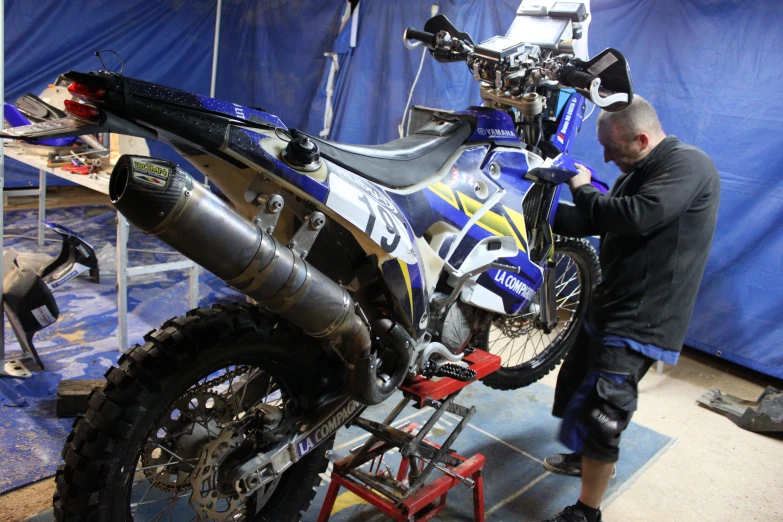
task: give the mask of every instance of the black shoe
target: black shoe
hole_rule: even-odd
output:
[[[587,516],[580,510],[574,506],[567,507],[560,513],[553,518],[549,519],[543,522],[588,522]],[[601,513],[599,509],[596,522],[601,522],[602,520]]]
[[[581,455],[577,453],[572,453],[568,454],[557,454],[546,457],[543,462],[543,467],[548,471],[558,474],[562,474],[570,476],[581,476],[581,465],[582,467]],[[616,477],[616,467],[615,467],[612,475],[612,479]]]

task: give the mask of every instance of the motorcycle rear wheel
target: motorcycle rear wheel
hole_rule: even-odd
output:
[[[197,309],[165,323],[161,329],[146,334],[144,346],[135,345],[108,373],[106,386],[91,393],[87,414],[78,418],[62,452],[65,464],[57,470],[54,510],[57,521],[81,522],[170,520],[298,521],[309,506],[328,462],[324,454],[333,445],[333,437],[288,469],[278,479],[249,497],[208,490],[217,499],[215,510],[223,510],[224,515],[216,516],[194,510],[188,502],[191,494],[190,477],[203,447],[217,438],[221,424],[240,418],[256,402],[278,405],[293,399],[300,405],[312,383],[323,382],[324,374],[318,346],[262,312],[259,308],[242,305],[216,305],[210,309]],[[253,376],[260,385],[244,386]],[[219,476],[207,466],[204,474]]]
[[[500,356],[502,360],[502,367],[481,380],[488,387],[499,390],[509,390],[522,388],[540,380],[559,364],[573,344],[581,327],[593,289],[600,280],[600,267],[597,252],[586,239],[559,237],[555,239],[556,286],[559,322],[552,332],[547,333],[536,325],[534,312],[530,310],[517,316],[504,316],[496,318],[491,324],[477,339],[474,346]]]

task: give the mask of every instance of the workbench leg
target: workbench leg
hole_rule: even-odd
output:
[[[339,481],[334,479],[337,477],[333,476],[318,518],[316,522],[327,522],[329,519],[338,495],[340,487]]]
[[[117,247],[116,251],[117,255],[117,282],[118,304],[118,326],[119,352],[125,352],[128,348],[128,331],[127,308],[127,276],[128,258],[127,245],[129,230],[129,225],[126,219],[117,211]]]
[[[483,470],[479,470],[479,472],[474,475],[473,499],[474,503],[474,518],[475,522],[484,522],[484,508],[485,510],[484,501],[483,472]]]
[[[46,218],[46,171],[39,169],[39,197],[38,220],[38,246],[45,246],[45,241],[44,222]]]
[[[189,309],[192,310],[198,308],[199,298],[199,279],[200,267],[194,263],[194,264],[190,269],[190,281],[189,304]]]

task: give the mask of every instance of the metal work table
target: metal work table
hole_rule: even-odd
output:
[[[117,211],[117,267],[118,313],[118,347],[120,351],[128,350],[128,303],[127,299],[128,277],[174,270],[190,269],[189,305],[191,309],[196,308],[198,303],[198,288],[199,266],[188,260],[133,267],[128,266],[128,253],[127,244],[130,224],[121,214]],[[109,185],[107,177],[74,174],[58,168],[46,167],[47,159],[40,156],[24,153],[20,148],[14,147],[7,141],[4,149],[5,157],[16,160],[39,170],[39,190],[25,190],[25,195],[39,195],[38,244],[44,246],[44,232],[46,185],[46,175],[51,174],[98,192],[108,195]],[[6,361],[4,341],[0,340],[0,361],[4,362],[0,370],[0,376],[10,376],[19,377],[30,373],[26,370],[15,370],[19,365],[17,361],[12,365]],[[4,277],[0,263],[0,280]]]

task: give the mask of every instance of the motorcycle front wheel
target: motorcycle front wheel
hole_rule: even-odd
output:
[[[555,237],[556,297],[559,321],[555,328],[547,332],[537,323],[538,305],[536,297],[530,308],[517,316],[497,316],[473,345],[501,357],[502,365],[500,369],[481,380],[488,387],[500,390],[509,390],[522,388],[540,380],[561,362],[573,344],[584,319],[585,312],[594,287],[600,280],[600,267],[597,253],[586,239]]]
[[[326,452],[334,441],[330,439],[249,497],[234,493],[223,469],[253,456],[260,447],[246,447],[224,439],[222,426],[238,420],[259,404],[287,412],[302,411],[306,388],[322,381],[325,374],[318,347],[255,307],[235,305],[217,305],[210,309],[199,309],[165,323],[163,327],[146,335],[144,346],[137,345],[119,359],[119,367],[108,370],[106,387],[93,391],[86,414],[78,418],[63,450],[64,465],[57,470],[54,510],[57,521],[85,522],[214,520],[238,522],[297,521],[312,501],[320,474],[327,468]],[[207,444],[213,449],[211,467],[198,460]],[[192,475],[198,475],[197,503],[193,503]],[[302,349],[315,350],[305,354]]]

